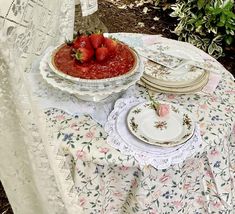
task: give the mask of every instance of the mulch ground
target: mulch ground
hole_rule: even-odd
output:
[[[13,214],[11,207],[6,196],[5,192],[1,183],[0,181],[0,214]]]
[[[131,32],[136,33],[157,34],[161,34],[165,37],[175,39],[177,39],[176,35],[172,33],[176,25],[177,21],[176,19],[169,16],[170,10],[159,10],[153,9],[151,4],[146,4],[142,6],[130,8],[128,7],[125,9],[121,9],[115,4],[106,0],[99,0],[99,10],[98,15],[100,19],[101,23],[97,19],[93,19],[92,22],[103,27],[106,26],[108,32]],[[225,56],[218,59],[219,62],[229,71],[235,76],[235,47],[231,47],[230,49],[225,52]],[[13,213],[3,188],[0,181],[0,214],[11,214]],[[78,30],[83,24],[79,23],[78,19],[80,15],[77,8],[76,17],[77,15],[77,20],[75,20],[75,28]],[[143,11],[144,7],[149,8],[148,13],[144,15]],[[122,1],[128,3],[128,0],[120,0],[120,6]],[[89,22],[85,24],[89,27]]]

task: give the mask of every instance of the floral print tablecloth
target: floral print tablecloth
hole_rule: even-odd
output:
[[[106,143],[107,135],[102,126],[93,120],[89,115],[77,116],[68,115],[65,111],[51,108],[45,110],[44,115],[48,129],[54,142],[59,145],[68,165],[68,171],[74,183],[74,192],[78,197],[78,203],[85,214],[106,213],[118,214],[125,213],[155,214],[160,213],[192,213],[196,214],[209,213],[233,213],[235,209],[235,129],[234,125],[235,117],[235,85],[232,76],[224,69],[220,67],[222,78],[219,85],[214,93],[208,94],[201,92],[191,95],[155,94],[156,99],[178,104],[192,112],[200,126],[203,145],[200,152],[181,163],[164,170],[158,170],[151,166],[140,168],[138,163],[132,156],[124,155]],[[146,94],[145,90],[138,86],[132,89],[135,96],[145,98]],[[208,57],[208,61],[214,61]]]

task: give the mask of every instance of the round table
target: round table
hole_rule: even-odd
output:
[[[40,93],[35,89],[33,93],[34,100],[38,107],[40,114],[40,121],[44,131],[44,143],[47,149],[50,162],[56,176],[59,187],[64,196],[64,200],[72,207],[80,207],[83,213],[152,213],[229,213],[235,210],[235,193],[234,189],[235,169],[235,128],[234,124],[235,118],[235,85],[232,75],[227,71],[214,59],[202,51],[189,44],[178,42],[179,45],[183,44],[200,54],[205,60],[218,68],[221,78],[219,84],[213,93],[198,92],[193,94],[180,95],[157,93],[153,94],[156,99],[181,105],[193,114],[200,127],[203,143],[201,151],[182,162],[163,170],[158,170],[149,165],[142,168],[133,156],[123,154],[106,143],[107,136],[103,127],[108,114],[112,109],[112,101],[94,104],[76,100],[69,95],[49,87],[44,82],[40,87]],[[119,33],[114,36],[134,47],[145,44],[148,35]],[[124,97],[133,96],[146,98],[146,90],[140,86],[134,86],[125,92]],[[107,107],[101,120],[98,113],[103,111],[103,107]],[[86,108],[86,104],[90,109],[90,114]],[[155,38],[168,39],[157,36]]]

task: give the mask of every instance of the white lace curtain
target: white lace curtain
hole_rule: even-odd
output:
[[[74,15],[74,0],[68,0],[0,0],[0,102],[0,178],[12,207],[15,214],[39,214],[68,213],[68,208],[64,203],[63,196],[59,191],[52,171],[50,167],[46,153],[37,124],[37,114],[30,100],[30,91],[24,78],[25,72],[30,72],[31,66],[49,45],[54,45],[67,38],[71,38],[73,33]]]

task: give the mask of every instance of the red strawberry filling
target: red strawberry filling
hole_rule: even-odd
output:
[[[109,57],[103,57],[104,51],[103,49],[99,57],[101,57],[99,61],[94,57],[89,61],[81,63],[72,55],[73,51],[73,47],[66,45],[62,46],[57,52],[54,57],[54,63],[58,70],[62,72],[71,76],[86,79],[101,79],[114,77],[122,75],[130,71],[133,67],[135,62],[135,58],[133,54],[127,46],[121,43],[117,43],[115,56]]]

